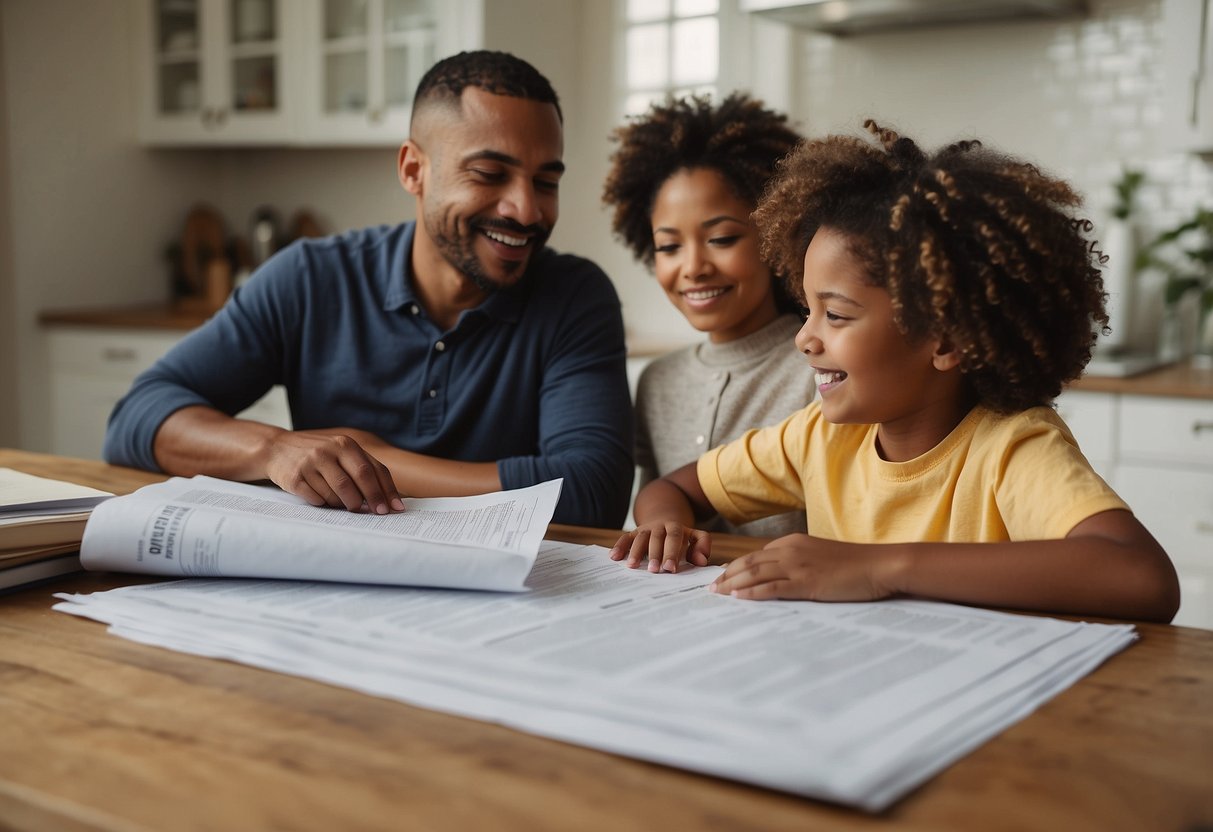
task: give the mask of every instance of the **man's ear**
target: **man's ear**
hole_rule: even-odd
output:
[[[960,355],[946,338],[937,341],[932,355],[933,365],[936,369],[942,372],[947,372],[953,370],[959,365]]]
[[[426,166],[424,153],[421,149],[413,140],[409,139],[402,144],[398,156],[398,178],[403,188],[418,198],[423,195],[424,177]]]

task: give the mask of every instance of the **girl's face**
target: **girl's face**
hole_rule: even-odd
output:
[[[952,353],[942,350],[937,339],[910,342],[895,325],[891,298],[884,288],[870,285],[864,266],[849,249],[844,234],[822,227],[814,236],[805,255],[803,286],[808,316],[795,341],[813,367],[824,417],[833,423],[880,424],[878,436],[885,459],[904,460],[923,454],[950,432],[964,415],[958,372],[945,372],[955,367]]]
[[[709,169],[681,170],[665,181],[656,196],[651,217],[655,248],[655,273],[658,281],[676,307],[698,331],[707,332],[712,343],[736,340],[760,329],[778,316],[769,271],[759,256],[757,230],[748,219],[753,207],[737,197],[720,174]]]

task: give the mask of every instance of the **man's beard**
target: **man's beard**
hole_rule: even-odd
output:
[[[534,253],[542,248],[550,234],[550,230],[539,225],[525,226],[509,220],[501,219],[488,220],[473,218],[468,221],[466,233],[460,233],[458,219],[444,223],[439,211],[427,213],[425,218],[426,228],[437,249],[444,258],[477,288],[486,293],[492,293],[506,285],[511,285],[523,276],[534,260]],[[504,261],[504,267],[514,280],[505,282],[496,280],[487,273],[474,250],[475,237],[485,228],[492,228],[511,235],[532,237],[529,245],[531,249],[526,259],[512,263]]]

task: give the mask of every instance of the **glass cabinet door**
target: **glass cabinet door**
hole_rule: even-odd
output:
[[[138,5],[139,106],[140,137],[146,144],[244,146],[274,144],[381,146],[397,144],[407,136],[413,94],[419,80],[438,57],[481,45],[481,0],[131,0]]]
[[[436,36],[437,24],[433,0],[383,0],[383,64],[381,74],[383,81],[383,106],[388,110],[410,110],[415,89],[423,74],[436,61]]]
[[[415,88],[422,75],[434,61],[438,14],[435,0],[323,0],[321,26],[320,117],[331,131],[347,139],[363,138],[373,140],[387,133],[401,133],[402,125],[406,126]]]
[[[258,113],[275,113],[281,106],[280,30],[279,11],[275,0],[229,0],[229,11],[226,36],[230,66],[229,87],[226,93],[227,103],[233,114]]]
[[[155,89],[153,106],[159,116],[167,117],[197,114],[202,106],[201,44],[201,24],[197,0],[157,0],[153,12],[153,69]]]
[[[368,108],[370,51],[368,0],[325,0],[323,6],[323,109],[326,114],[361,113]]]
[[[141,41],[150,45],[151,59],[146,77],[141,83],[143,94],[141,133],[146,140],[159,143],[250,144],[280,142],[290,137],[293,124],[285,86],[293,63],[288,46],[294,28],[284,15],[291,5],[280,0],[141,0]]]

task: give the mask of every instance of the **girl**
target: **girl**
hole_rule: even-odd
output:
[[[711,447],[738,437],[748,428],[776,422],[812,400],[812,387],[792,338],[802,322],[783,284],[760,258],[758,230],[749,217],[778,160],[794,148],[800,137],[787,126],[785,117],[740,94],[731,95],[715,108],[707,98],[688,98],[654,106],[645,116],[617,130],[613,137],[619,143],[604,190],[604,202],[614,206],[613,229],[638,259],[651,267],[671,302],[708,341],[659,358],[646,368],[637,384],[637,456],[641,485],[687,464]],[[736,526],[720,521],[711,526],[718,531],[774,537],[806,529],[804,512],[794,511]]]
[[[821,399],[775,426],[757,430],[646,486],[636,501],[637,530],[622,536],[610,555],[634,567],[647,559],[650,571],[675,571],[682,559],[706,565],[711,536],[692,526],[717,512],[736,522],[807,505],[812,535],[788,535],[731,563],[710,588],[736,597],[858,601],[909,595],[978,605],[1169,621],[1179,606],[1178,582],[1168,556],[1112,490],[1094,473],[1050,403],[1089,361],[1097,324],[1107,326],[1097,253],[1084,237],[1091,224],[1067,216],[1081,200],[1069,186],[1024,163],[962,141],[927,157],[913,141],[867,122],[880,145],[842,136],[804,143],[787,161],[755,216],[770,263],[794,278],[808,316],[795,341],[812,366]]]

